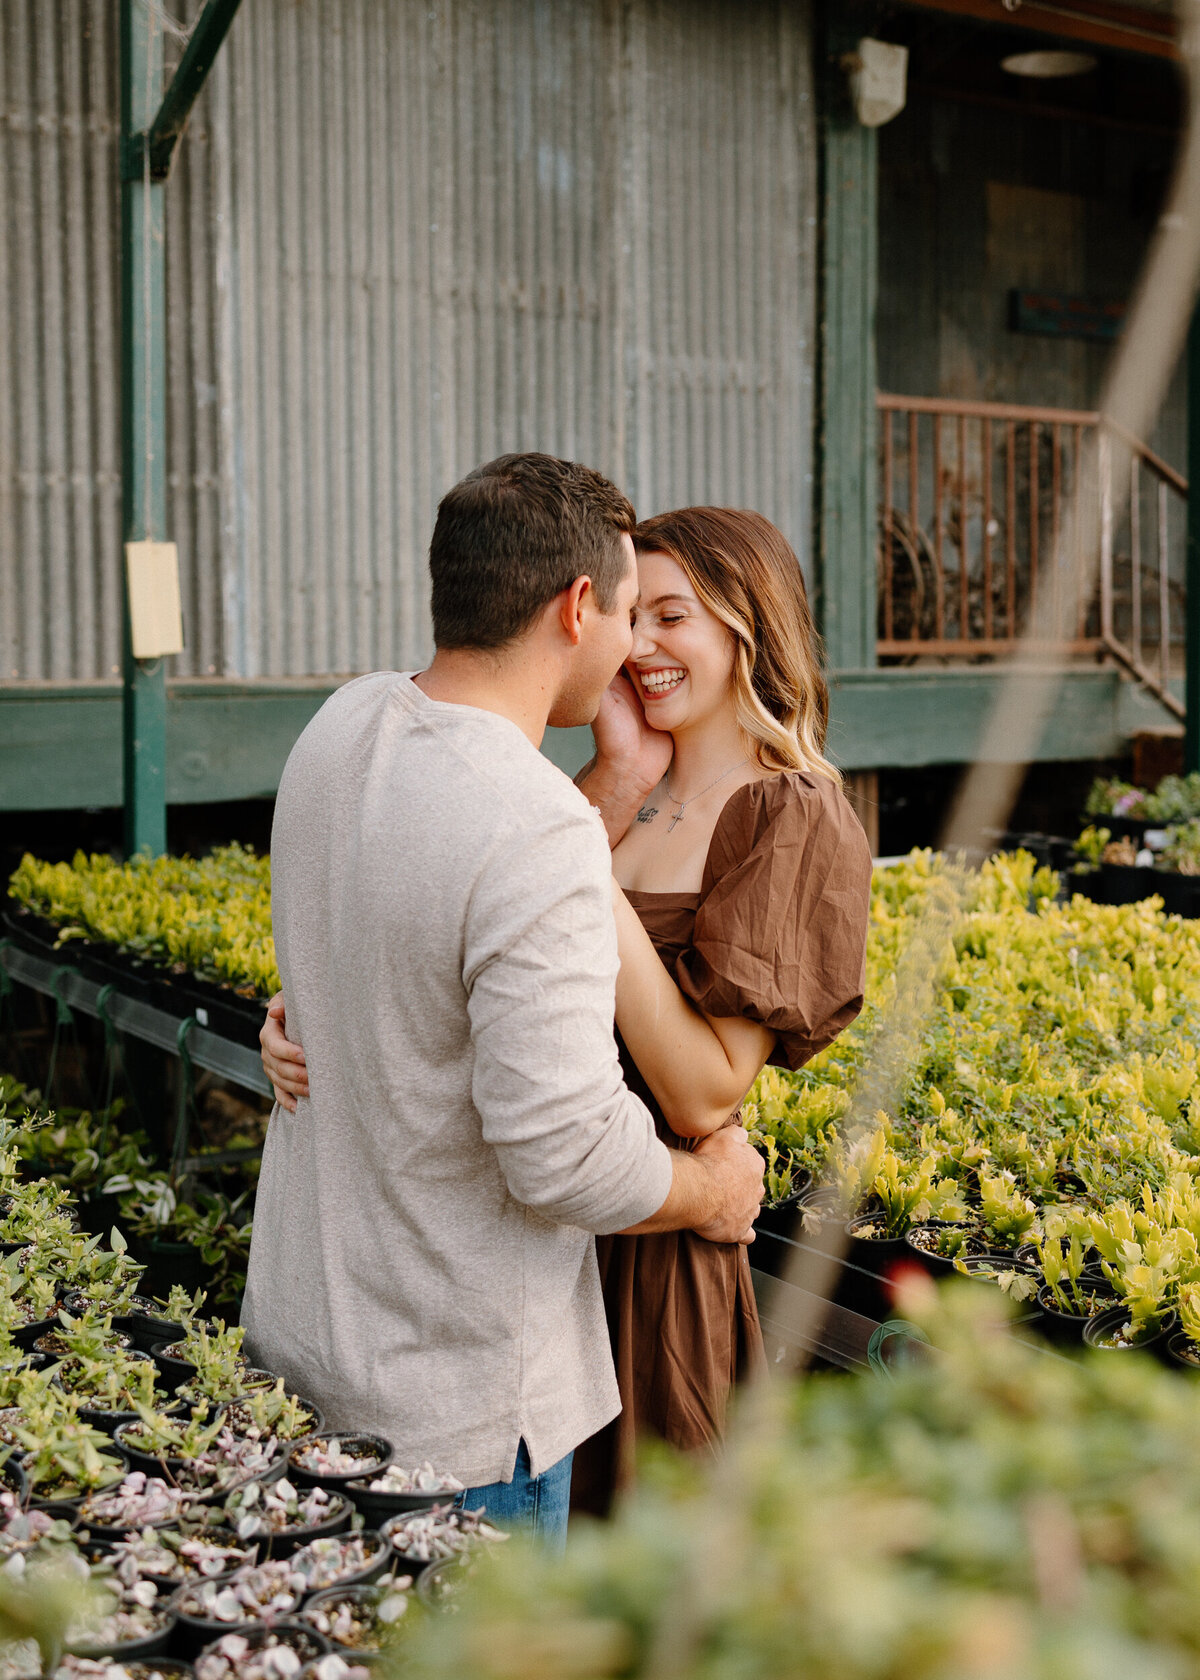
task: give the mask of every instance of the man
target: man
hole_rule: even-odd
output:
[[[739,1127],[715,1133],[690,1153],[668,1150],[621,1077],[613,1036],[616,953],[608,843],[598,812],[538,750],[545,727],[587,724],[630,648],[630,612],[637,595],[630,503],[595,471],[544,455],[514,455],[475,470],[442,500],[430,549],[435,658],[422,674],[376,673],[340,688],[299,738],[281,780],[272,840],[274,928],[290,1037],[303,1043],[309,1071],[308,1099],[275,1108],[264,1153],[244,1314],[252,1356],[321,1406],[333,1428],[374,1428],[391,1439],[400,1463],[430,1459],[501,1520],[526,1518],[551,1537],[565,1533],[572,1450],[619,1411],[591,1233],[692,1228],[717,1241],[746,1240],[761,1197],[761,1165]]]

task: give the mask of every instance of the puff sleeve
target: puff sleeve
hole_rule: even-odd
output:
[[[870,851],[864,832],[839,787],[801,772],[786,772],[737,790],[721,813],[709,851],[691,945],[676,960],[676,979],[683,993],[705,1014],[719,1018],[739,1016],[759,1021],[777,1034],[771,1061],[795,1070],[828,1044],[859,1014],[863,999],[871,869]]]

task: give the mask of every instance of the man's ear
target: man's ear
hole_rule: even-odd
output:
[[[571,645],[578,646],[582,638],[585,605],[590,606],[593,592],[591,578],[585,575],[577,578],[560,597],[559,615],[562,626]]]

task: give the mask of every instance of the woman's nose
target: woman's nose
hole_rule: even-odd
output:
[[[644,659],[653,651],[656,644],[648,626],[639,618],[635,618],[632,628],[632,640],[631,657],[636,660]]]

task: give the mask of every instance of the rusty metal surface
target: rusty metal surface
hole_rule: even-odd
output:
[[[507,449],[541,448],[591,461],[622,481],[644,513],[698,499],[754,506],[777,520],[807,561],[811,498],[815,144],[807,9],[784,0],[629,0],[306,0],[257,0],[241,9],[190,122],[167,191],[169,501],[183,572],[186,654],[168,664],[170,675],[303,676],[415,663],[428,653],[425,551],[439,495],[471,465]],[[116,9],[104,0],[7,0],[0,12],[0,171],[7,202],[0,252],[0,680],[78,680],[111,676],[119,665],[120,592]],[[171,16],[194,18],[196,0],[176,0]]]

